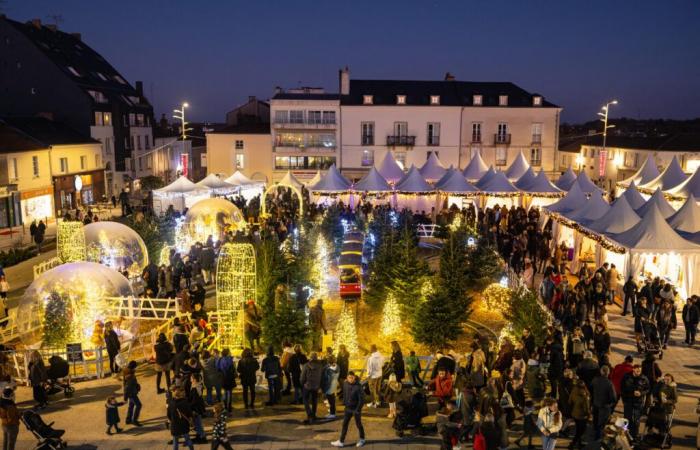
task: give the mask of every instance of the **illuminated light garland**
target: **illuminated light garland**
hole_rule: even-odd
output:
[[[388,337],[395,337],[399,335],[401,331],[400,309],[397,301],[393,293],[389,293],[384,305],[381,326],[381,335]]]
[[[488,309],[500,312],[502,312],[507,309],[510,301],[511,291],[508,287],[504,287],[499,283],[492,283],[483,290],[482,295]]]
[[[82,223],[77,221],[59,221],[57,229],[57,257],[64,263],[83,261],[87,260],[87,251],[84,232]]]
[[[318,233],[315,245],[315,260],[313,277],[317,283],[318,289],[318,297],[322,299],[327,298],[329,294],[328,283],[328,278],[330,275],[330,254],[328,245],[325,238],[322,233]]]
[[[349,305],[345,304],[340,314],[333,337],[336,351],[339,349],[340,345],[345,345],[347,349],[351,354],[356,355],[359,353],[359,347],[355,320],[353,314]]]
[[[462,221],[461,214],[456,214],[452,222],[449,226],[450,231],[455,231],[459,229],[462,223]]]
[[[552,218],[561,224],[573,229],[599,244],[607,250],[617,253],[622,254],[626,253],[626,248],[614,243],[605,237],[588,229],[577,222],[571,220],[555,212],[547,212]]]
[[[163,246],[160,252],[159,259],[159,266],[170,266],[170,253],[171,247],[166,245],[164,246]]]
[[[430,281],[429,279],[425,281],[421,287],[421,297],[420,301],[424,301],[426,300],[428,296],[432,295],[435,291],[431,279]]]
[[[216,288],[216,297],[218,321],[219,348],[239,349],[243,348],[244,314],[244,307],[247,301],[255,299],[256,291],[256,267],[255,250],[251,244],[243,243],[227,243],[221,248],[217,263]]]

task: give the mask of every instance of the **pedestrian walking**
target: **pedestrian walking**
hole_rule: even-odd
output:
[[[613,384],[609,378],[610,370],[608,366],[604,366],[599,369],[599,374],[591,383],[592,406],[593,412],[593,418],[594,440],[601,440],[603,430],[609,418],[613,411],[617,400]]]
[[[312,352],[308,363],[303,367],[300,380],[303,388],[303,399],[306,416],[303,424],[310,424],[316,421],[316,415],[318,400],[318,393],[321,388],[321,384],[324,368],[323,362],[319,360],[316,352]]]
[[[142,406],[141,402],[138,395],[141,388],[137,380],[135,371],[137,366],[136,361],[131,360],[123,372],[123,392],[125,402],[128,402],[127,415],[125,423],[140,427],[139,416]]]
[[[260,367],[257,359],[253,356],[253,352],[249,347],[243,350],[241,359],[238,362],[237,369],[242,387],[244,404],[245,409],[255,409],[255,396],[256,374]],[[226,383],[226,378],[224,378],[223,387],[225,394],[225,404],[227,412],[231,412],[231,389],[226,388],[232,385]],[[227,348],[221,354],[227,353]]]
[[[546,399],[543,406],[538,413],[537,426],[542,435],[542,450],[554,450],[558,436],[558,434],[563,425],[561,412],[559,411],[557,402],[553,399]]]
[[[279,357],[274,354],[274,348],[269,345],[266,357],[263,359],[261,367],[268,384],[268,393],[269,397],[266,406],[272,406],[278,403],[280,396],[280,392],[282,371]]]
[[[632,372],[625,375],[622,380],[622,398],[624,409],[624,417],[629,421],[629,433],[636,442],[639,438],[638,432],[639,428],[639,422],[642,416],[646,396],[650,389],[649,380],[642,373],[642,369],[640,365],[634,365]]]
[[[109,359],[110,369],[110,374],[115,375],[119,373],[119,368],[116,362],[116,358],[120,350],[121,346],[118,335],[114,330],[112,321],[108,321],[105,323],[104,334],[104,340]]]
[[[372,400],[367,407],[376,408],[381,406],[380,392],[384,359],[383,355],[379,352],[376,345],[372,344],[370,348],[370,354],[366,363],[367,380]]]
[[[3,435],[3,450],[14,450],[19,430],[20,415],[15,402],[15,394],[13,389],[8,387],[3,390],[0,400],[0,420],[2,425]]]
[[[344,447],[350,421],[354,419],[359,435],[359,439],[356,444],[356,447],[361,447],[365,445],[365,431],[362,424],[361,413],[364,402],[362,388],[357,377],[353,371],[349,371],[346,379],[343,385],[343,401],[345,409],[341,432],[339,439],[330,444],[335,447]]]
[[[340,370],[337,364],[334,356],[329,356],[327,359],[327,364],[323,372],[321,387],[329,407],[329,413],[326,417],[326,419],[336,419],[336,394],[338,389],[339,379],[339,374]]]
[[[120,433],[123,430],[119,426],[120,419],[119,414],[118,408],[124,405],[124,402],[117,402],[116,397],[112,395],[107,398],[105,405],[106,419],[106,434],[111,435],[112,433],[112,427],[116,433]]]
[[[221,446],[226,450],[232,450],[226,430],[227,413],[222,403],[217,403],[214,407],[214,414],[215,422],[213,426],[211,449],[216,450]]]
[[[168,419],[169,419],[173,450],[179,450],[179,439],[182,438],[186,447],[190,450],[194,450],[193,444],[189,436],[189,432],[192,426],[193,420],[193,414],[185,393],[184,389],[177,387],[173,387],[172,394],[168,407]]]

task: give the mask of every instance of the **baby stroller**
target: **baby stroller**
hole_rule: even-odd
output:
[[[52,395],[61,391],[63,391],[65,397],[71,397],[75,390],[70,383],[69,370],[69,366],[68,362],[57,355],[53,355],[49,359],[50,366],[47,369],[48,381],[46,387],[46,391],[47,395]]]
[[[638,346],[639,353],[651,353],[658,354],[659,359],[662,359],[663,355],[658,329],[656,325],[653,321],[643,321],[641,326],[642,338],[639,343]]]
[[[28,410],[21,414],[21,420],[25,426],[37,439],[39,441],[33,450],[56,450],[67,447],[67,443],[61,439],[66,430],[57,430],[52,428],[53,422],[47,425],[43,420],[39,414],[31,410]]]
[[[675,411],[675,407],[667,408],[667,406],[660,402],[655,402],[649,409],[647,417],[644,435],[642,441],[645,447],[650,448],[671,448],[672,444],[671,428]]]
[[[405,397],[397,402],[397,414],[393,423],[393,427],[396,431],[398,437],[403,437],[406,430],[410,430],[414,436],[416,434],[424,434],[421,423],[423,418],[428,415],[427,398],[423,392],[417,392],[409,397]]]

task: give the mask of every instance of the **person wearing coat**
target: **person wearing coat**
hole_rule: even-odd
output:
[[[558,409],[558,405],[555,399],[547,399],[538,414],[537,421],[537,426],[542,434],[542,446],[543,450],[555,450],[557,437],[563,425],[563,422],[561,413]]]
[[[348,374],[349,370],[349,362],[350,354],[345,345],[341,344],[339,347],[337,358],[337,362],[339,369],[339,383],[345,380]]]
[[[294,387],[294,397],[293,404],[303,404],[303,390],[301,380],[301,374],[302,368],[308,361],[308,359],[302,350],[301,346],[298,344],[294,346],[294,354],[290,357],[289,364],[289,368],[292,379],[292,383]]]
[[[604,360],[604,356],[608,354],[610,350],[611,340],[610,335],[606,328],[604,323],[598,322],[595,327],[593,339],[594,345],[594,349],[596,353],[598,361],[600,362]]]
[[[586,430],[588,420],[591,414],[590,407],[591,400],[590,395],[586,387],[585,383],[580,380],[575,380],[570,394],[568,400],[568,406],[571,417],[575,422],[575,433],[569,447],[573,449],[575,447],[583,448],[583,437]]]
[[[682,310],[682,319],[685,329],[685,343],[692,346],[695,342],[695,338],[698,324],[700,321],[700,311],[694,297],[689,297]]]
[[[112,433],[112,428],[114,427],[116,433],[120,433],[122,430],[119,426],[120,419],[119,414],[118,408],[124,405],[124,402],[117,402],[115,396],[109,396],[105,404],[106,422],[107,427],[106,434],[111,435]]]
[[[3,450],[14,450],[15,448],[17,436],[19,432],[20,414],[15,401],[15,396],[14,389],[10,387],[6,387],[2,392],[0,399],[0,420],[2,424],[3,438]]]
[[[405,364],[401,349],[397,341],[392,341],[391,346],[392,352],[390,360],[390,365],[393,371],[396,376],[396,380],[401,383],[405,376]]]
[[[389,406],[389,411],[388,418],[396,418],[396,403],[400,396],[403,387],[401,382],[398,381],[396,376],[397,375],[393,373],[389,375],[388,381],[384,388],[384,400]]]
[[[317,418],[316,414],[318,402],[318,393],[321,388],[322,379],[324,368],[324,363],[318,359],[317,352],[312,352],[308,363],[303,366],[300,379],[303,389],[303,399],[306,415],[305,424],[313,423]]]
[[[110,371],[111,375],[115,375],[119,372],[119,368],[116,362],[116,357],[120,350],[121,344],[118,336],[116,332],[114,331],[112,322],[108,320],[105,324],[104,334],[104,338],[106,349],[108,354],[110,367]]]
[[[230,413],[232,406],[232,391],[236,384],[235,382],[236,370],[233,359],[228,348],[224,348],[218,361],[216,361],[216,368],[220,375],[221,383],[221,387],[224,393],[223,397],[225,410]],[[243,349],[242,358],[238,363],[238,371],[240,375],[241,364],[246,358],[246,349]],[[247,410],[248,406],[245,386],[244,389],[244,401]],[[243,379],[241,374],[241,381],[243,384]]]
[[[594,440],[598,440],[602,437],[602,432],[608,420],[614,409],[617,399],[613,384],[609,378],[610,370],[608,366],[604,366],[599,369],[599,375],[592,381],[590,391],[592,396],[593,418],[593,428],[595,431]]]
[[[358,378],[353,371],[349,371],[346,379],[343,384],[343,402],[345,407],[343,421],[340,436],[338,440],[331,442],[331,445],[335,447],[343,447],[347,433],[350,420],[354,419],[358,429],[359,439],[355,447],[362,447],[365,443],[365,433],[361,418],[361,410],[364,405],[363,390]]]
[[[216,367],[217,362],[217,357],[213,355],[206,349],[202,354],[201,364],[203,371],[203,378],[204,386],[206,389],[206,400],[208,405],[213,405],[213,392],[216,392],[217,403],[221,401],[221,394],[223,375]]]
[[[332,355],[327,358],[327,364],[324,369],[323,372],[321,384],[321,389],[329,405],[329,413],[326,417],[326,419],[336,419],[336,393],[338,389],[339,373],[340,369],[336,362],[336,358]]]
[[[656,323],[658,328],[660,340],[663,349],[667,349],[667,344],[672,330],[677,328],[676,310],[673,304],[672,300],[665,300],[656,313]]]
[[[190,450],[195,450],[189,434],[193,421],[193,413],[190,405],[186,397],[184,389],[178,388],[174,388],[172,392],[172,397],[169,402],[167,412],[170,425],[170,431],[173,443],[173,449],[179,449],[178,439],[183,438],[185,446]]]
[[[629,304],[629,310],[633,312],[635,308],[635,304],[638,290],[638,287],[632,276],[631,274],[623,286],[624,299],[623,306],[623,310],[622,314],[623,316],[627,315],[628,307]]]
[[[281,389],[281,381],[282,371],[279,357],[274,354],[274,348],[269,345],[266,357],[263,359],[261,368],[267,381],[269,398],[266,404],[268,406],[276,405],[279,400]]]
[[[539,361],[531,358],[528,362],[527,368],[525,374],[525,379],[524,383],[525,389],[528,393],[530,398],[536,403],[543,399],[545,395],[545,378],[541,373]]]
[[[257,379],[257,372],[260,368],[258,361],[253,355],[252,349],[247,348],[243,350],[241,359],[238,362],[237,369],[242,387],[244,404],[246,409],[255,409],[255,387]]]
[[[452,375],[446,371],[441,369],[438,372],[437,376],[429,383],[429,389],[438,400],[438,402],[441,408],[445,405],[446,401],[452,397],[453,393],[453,384]]]
[[[132,360],[124,370],[123,373],[123,390],[124,400],[128,402],[127,415],[125,422],[127,424],[132,424],[138,427],[142,426],[138,420],[142,405],[138,395],[141,389],[136,377],[135,371],[137,366],[136,362]]]
[[[157,389],[157,393],[160,394],[166,392],[165,389],[161,389],[161,383],[162,375],[165,374],[167,388],[169,388],[171,383],[170,376],[170,372],[174,356],[173,351],[173,345],[168,341],[166,336],[163,332],[158,337],[157,342],[154,346],[156,371],[157,373],[156,381]]]
[[[649,379],[642,374],[642,369],[640,365],[634,365],[632,372],[624,376],[622,380],[622,399],[624,407],[624,415],[629,424],[629,432],[633,439],[638,439],[639,422],[643,412],[645,399],[650,389]]]
[[[44,384],[48,379],[47,370],[40,353],[36,350],[31,353],[31,359],[29,367],[29,379],[32,386],[34,400],[37,402],[37,408],[42,409],[47,405],[48,401],[46,391],[44,388]]]

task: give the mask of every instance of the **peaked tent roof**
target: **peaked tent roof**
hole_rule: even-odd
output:
[[[695,233],[700,232],[700,206],[698,206],[695,196],[691,193],[681,208],[673,215],[667,218],[669,225],[676,230],[689,233]]]
[[[496,175],[496,170],[491,166],[490,166],[487,171],[479,180],[474,183],[476,187],[480,188],[488,183],[492,177]],[[467,178],[469,181],[469,177],[464,177]]]
[[[565,173],[561,175],[557,181],[556,180],[555,186],[564,191],[569,191],[576,180],[576,175],[571,166],[569,166]]]
[[[621,197],[625,197],[629,205],[634,209],[638,209],[642,207],[646,201],[642,195],[640,194],[634,181],[632,181],[628,186],[621,196]]]
[[[390,183],[396,183],[404,176],[404,172],[395,160],[391,151],[387,151],[383,159],[377,167],[377,169],[382,176]]]
[[[545,193],[552,194],[558,193],[563,194],[563,191],[551,182],[546,175],[543,169],[540,170],[535,177],[532,183],[526,188],[524,190],[529,193],[536,194],[540,193],[541,194]]]
[[[284,176],[277,184],[281,185],[292,186],[297,187],[295,188],[300,188],[302,187],[302,183],[288,170]]]
[[[426,180],[430,182],[434,182],[440,180],[445,174],[447,170],[440,161],[437,156],[435,152],[431,152],[429,156],[424,164],[419,170],[421,174]]]
[[[528,168],[530,168],[530,165],[525,158],[521,150],[516,157],[514,161],[506,171],[505,174],[508,179],[512,181],[517,180],[524,175]]]
[[[349,190],[352,183],[348,180],[340,173],[335,164],[332,164],[326,173],[322,176],[320,180],[309,188],[311,191],[318,192],[341,192]]]
[[[312,186],[320,181],[322,177],[321,172],[322,171],[318,170],[317,171],[313,177],[309,180],[305,182],[305,184],[308,188],[308,186]]]
[[[646,203],[636,210],[637,214],[641,217],[645,216],[647,212],[651,209],[655,204],[664,218],[668,218],[676,212],[674,208],[670,205],[664,196],[660,188],[658,188],[652,195],[646,202]]]
[[[512,184],[508,179],[504,173],[499,171],[494,173],[480,188],[481,191],[485,193],[520,193],[519,189]]]
[[[651,181],[639,186],[641,190],[651,192],[659,188],[664,191],[671,189],[678,186],[685,181],[688,177],[683,171],[676,156],[674,155],[671,161],[661,174]]]
[[[184,176],[180,176],[180,177],[170,184],[160,189],[155,190],[154,192],[160,194],[176,194],[195,193],[209,191],[210,189],[206,187],[198,186]]]
[[[435,186],[438,187],[444,182],[450,178],[453,172],[457,171],[458,172],[454,167],[455,166],[451,165],[450,166],[446,171],[444,175],[435,183]]]
[[[472,181],[479,180],[489,169],[478,151],[477,151],[462,172],[463,176],[468,180]]]
[[[197,186],[205,188],[216,189],[229,189],[231,190],[236,189],[236,186],[232,184],[220,179],[216,174],[211,173],[203,179],[196,183]]]
[[[626,197],[622,196],[617,199],[603,216],[589,224],[588,227],[594,231],[601,233],[610,234],[621,233],[629,229],[641,220],[629,203]]]
[[[387,192],[392,190],[390,185],[378,171],[375,167],[372,167],[366,175],[354,185],[354,190],[366,192]]]
[[[516,181],[514,183],[515,186],[522,190],[526,190],[528,186],[532,184],[535,180],[536,176],[532,168],[533,167],[528,167],[525,173]]]
[[[685,239],[676,232],[666,221],[656,204],[652,204],[650,208],[638,223],[628,230],[612,236],[613,239],[621,245],[631,250],[657,252],[700,252],[700,245],[695,244]]]
[[[583,206],[587,200],[586,196],[582,191],[577,182],[574,183],[564,197],[555,203],[544,207],[544,208],[550,212],[559,213],[564,213],[572,211]]]
[[[577,177],[577,181],[579,186],[584,193],[588,194],[592,193],[597,190],[601,190],[590,180],[585,170],[582,170]]]
[[[637,185],[645,184],[650,182],[660,175],[660,173],[656,165],[652,156],[647,156],[646,160],[642,166],[635,174],[617,184],[625,186],[629,185],[634,182]]]
[[[430,192],[434,191],[434,188],[428,184],[414,165],[413,164],[408,172],[396,186],[396,190],[400,192],[413,193]]]
[[[241,185],[256,184],[256,182],[252,180],[247,177],[241,172],[238,170],[224,181],[228,183],[239,186]]]
[[[697,198],[700,198],[700,170],[696,169],[692,176],[689,177],[684,181],[680,184],[668,190],[667,193],[674,196],[686,197],[687,198],[691,196],[691,195]]]
[[[610,208],[608,203],[603,197],[602,191],[596,189],[591,196],[582,207],[564,214],[566,217],[577,222],[585,224],[597,220],[607,213]]]
[[[437,186],[440,191],[456,194],[478,192],[477,188],[468,182],[460,172],[456,170],[453,170],[448,172],[447,178],[442,180],[439,186]]]

